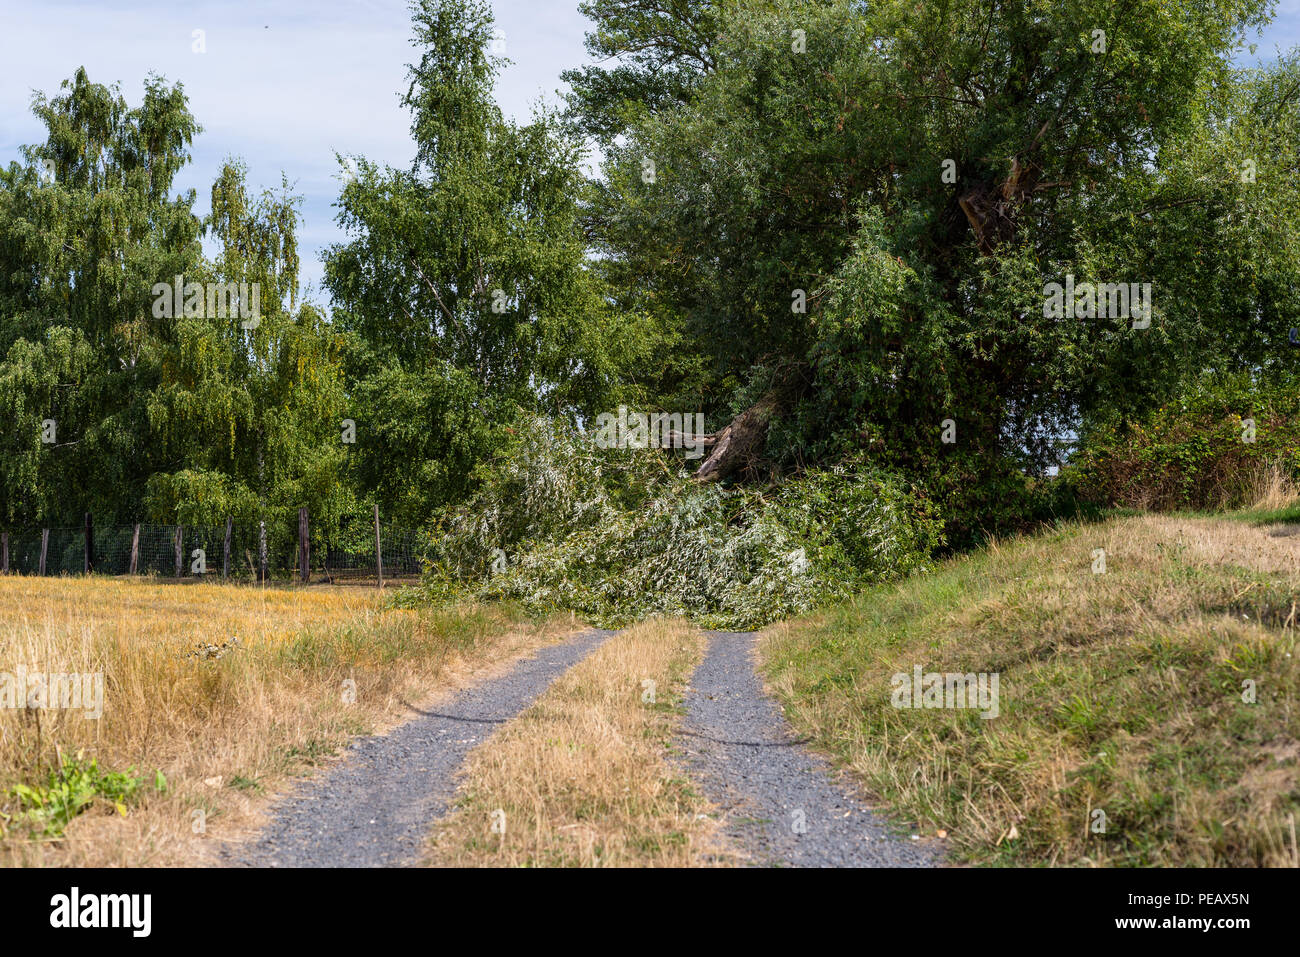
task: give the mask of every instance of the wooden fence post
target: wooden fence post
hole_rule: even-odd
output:
[[[223,581],[227,579],[229,565],[231,546],[233,519],[228,515],[226,524],[223,547],[222,577]]]
[[[86,511],[85,516],[84,541],[84,574],[90,574],[93,570],[93,535],[92,514]]]
[[[267,573],[267,553],[266,530],[264,519],[259,522],[259,576],[260,582],[264,585],[266,581]]]
[[[9,570],[9,532],[0,532],[0,574],[8,574]]]
[[[137,574],[139,565],[139,546],[140,524],[136,523],[133,528],[133,532],[130,557],[129,574],[133,575]]]
[[[301,507],[299,511],[299,569],[301,581],[305,583],[309,582],[310,576],[310,553],[308,507]]]
[[[176,577],[181,579],[183,572],[183,556],[182,552],[183,544],[183,526],[177,525],[174,537],[174,547],[176,571]]]
[[[39,563],[39,569],[38,574],[42,576],[46,575],[46,567],[48,547],[49,532],[48,528],[42,530],[42,540]]]
[[[377,588],[382,589],[383,585],[382,562],[379,508],[377,504],[374,507],[374,525],[375,531],[376,553]]]

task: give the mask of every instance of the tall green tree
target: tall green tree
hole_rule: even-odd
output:
[[[152,434],[159,450],[160,466],[148,480],[147,511],[191,523],[215,523],[228,514],[247,522],[271,516],[282,526],[297,507],[307,506],[318,524],[334,525],[342,513],[355,505],[345,479],[348,447],[343,438],[347,403],[343,382],[340,338],[315,306],[298,304],[297,199],[282,182],[281,192],[249,196],[244,165],[230,160],[221,169],[211,190],[211,211],[204,228],[221,244],[218,256],[187,279],[257,296],[252,309],[233,309],[222,301],[174,318],[174,336],[158,347],[162,373],[148,405]]]
[[[569,86],[569,117],[581,131],[606,143],[643,119],[689,104],[694,91],[717,65],[713,48],[719,35],[723,4],[710,0],[583,0],[578,8],[598,26],[586,36],[586,51],[598,62],[565,71],[561,77]]]
[[[212,187],[212,213],[205,222],[194,214],[195,193],[174,194],[173,181],[198,130],[181,88],[150,77],[140,106],[130,108],[117,88],[93,84],[80,69],[55,98],[36,95],[32,108],[48,129],[45,143],[24,150],[25,162],[0,171],[0,412],[9,424],[0,434],[1,522],[8,526],[78,524],[83,511],[93,511],[101,523],[147,520],[216,523],[228,514],[249,521],[306,505],[326,523],[352,504],[341,429],[345,411],[340,339],[317,308],[297,303],[297,200],[286,191],[250,196],[241,163],[226,162]],[[215,261],[204,258],[200,241],[206,231],[221,247]]]
[[[701,10],[657,7],[673,24],[631,35],[637,3],[592,4],[594,45],[643,63],[684,64],[676,37],[707,32],[708,63],[696,63],[672,101],[618,113],[627,127],[609,122],[617,97],[600,97],[596,82],[579,87],[573,103],[602,140],[606,164],[586,216],[619,295],[634,295],[683,322],[687,346],[710,364],[703,395],[737,412],[761,397],[771,416],[767,460],[786,467],[832,459],[858,446],[928,479],[945,496],[983,495],[961,508],[1020,507],[1006,484],[1055,461],[1057,440],[1093,417],[1155,401],[1202,364],[1256,364],[1280,342],[1296,268],[1289,151],[1263,161],[1266,144],[1285,142],[1275,102],[1290,99],[1285,82],[1266,82],[1233,64],[1246,35],[1268,18],[1265,0],[1218,0],[1192,5],[1145,0],[1014,3],[968,0],[919,5],[908,0],[739,0]],[[1054,318],[1044,314],[1045,287],[1071,274],[1083,281],[1152,283],[1155,307],[1149,329],[1122,318]],[[1268,177],[1242,182],[1243,161],[1252,158]],[[947,419],[956,424],[954,443],[942,441]]]
[[[464,490],[471,466],[494,443],[489,434],[518,407],[571,415],[600,407],[631,347],[619,339],[625,320],[608,306],[597,275],[589,266],[576,201],[583,187],[581,146],[554,117],[543,113],[524,126],[505,120],[491,93],[503,59],[492,52],[494,23],[488,4],[475,0],[424,0],[413,5],[414,44],[419,50],[402,103],[410,110],[416,150],[410,169],[379,168],[362,159],[340,196],[338,222],[355,237],[326,255],[326,283],[335,300],[337,324],[355,338],[349,361],[351,392],[366,404],[357,410],[359,472],[369,490],[403,484],[401,512],[418,515]],[[397,458],[414,458],[399,482],[381,478]]]
[[[0,171],[0,399],[8,425],[0,435],[0,482],[4,487],[3,517],[10,523],[76,523],[88,508],[110,519],[138,514],[155,455],[145,409],[146,397],[159,379],[151,344],[169,337],[173,330],[151,318],[150,289],[159,278],[191,270],[201,259],[198,222],[191,211],[194,194],[172,195],[174,175],[189,159],[188,148],[200,127],[188,110],[182,88],[150,76],[140,106],[129,107],[117,87],[94,84],[81,68],[56,97],[35,96],[32,110],[48,129],[45,143],[24,149],[25,162]]]

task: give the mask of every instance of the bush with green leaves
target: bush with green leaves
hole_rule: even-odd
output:
[[[514,443],[483,473],[479,492],[470,502],[439,515],[434,558],[422,586],[402,597],[402,602],[441,601],[463,596],[514,601],[537,613],[568,608],[601,625],[619,626],[653,614],[685,615],[710,628],[750,628],[807,610],[850,591],[859,584],[922,568],[941,539],[935,508],[890,476],[854,463],[805,475],[765,492],[695,483],[662,452],[650,449],[598,449],[590,437],[553,419],[525,418],[514,431]]]
[[[1263,480],[1272,471],[1295,481],[1300,476],[1300,377],[1274,370],[1267,374],[1204,375],[1182,398],[1154,408],[1146,415],[1133,421],[1108,420],[1081,437],[1081,448],[1062,477],[1077,488],[1082,499],[1102,504],[1158,509],[1219,509],[1250,505]]]

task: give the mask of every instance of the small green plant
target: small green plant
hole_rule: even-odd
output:
[[[135,799],[144,780],[133,775],[133,767],[126,772],[105,771],[99,767],[96,759],[85,760],[81,751],[74,757],[64,757],[60,767],[50,772],[46,782],[35,786],[16,784],[9,791],[18,800],[22,811],[11,820],[24,822],[47,839],[60,837],[72,819],[100,800],[109,802],[122,816],[126,816],[127,804]],[[154,784],[161,780],[165,789],[165,781],[159,771]]]
[[[256,792],[260,792],[263,790],[261,785],[255,779],[236,774],[232,776],[229,782],[230,787],[241,790],[250,790]]]

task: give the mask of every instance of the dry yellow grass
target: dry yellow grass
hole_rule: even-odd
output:
[[[353,734],[389,728],[409,714],[407,703],[422,704],[575,629],[570,619],[532,625],[505,609],[408,610],[387,608],[374,591],[347,588],[269,589],[215,584],[175,585],[90,577],[58,578],[0,577],[0,672],[102,673],[104,686],[103,718],[87,721],[79,710],[0,708],[0,864],[110,866],[194,864],[208,859],[215,843],[245,834],[258,823],[265,799],[301,771],[325,760]],[[58,840],[34,839],[12,787],[42,783],[63,758],[79,752],[117,773],[133,767],[146,784],[124,818],[100,800],[76,817]],[[238,637],[218,659],[187,656],[193,649]],[[153,788],[155,771],[163,771],[168,787],[160,793]]]
[[[666,758],[679,719],[681,694],[705,647],[699,631],[677,621],[653,620],[635,626],[614,637],[563,676],[537,702],[473,752],[467,763],[457,810],[435,829],[429,863],[438,866],[687,866],[717,863],[721,846],[710,808]],[[651,687],[653,681],[654,702],[646,700]]]
[[[761,645],[767,673],[794,723],[854,771],[872,792],[903,813],[946,831],[957,855],[973,862],[1092,865],[1295,866],[1300,862],[1294,835],[1300,804],[1300,665],[1295,655],[1300,579],[1300,536],[1233,520],[1149,515],[1069,528],[1007,543],[950,562],[932,575],[874,590],[853,603],[769,629]],[[1001,715],[985,721],[972,710],[891,708],[891,676],[917,666],[927,671],[1001,674]],[[1094,549],[1105,549],[1105,574],[1093,574]],[[1098,809],[1105,812],[1105,831],[1094,831]]]
[[[1276,464],[1270,464],[1258,471],[1254,477],[1252,510],[1278,510],[1295,505],[1300,498],[1300,490],[1290,473]]]

